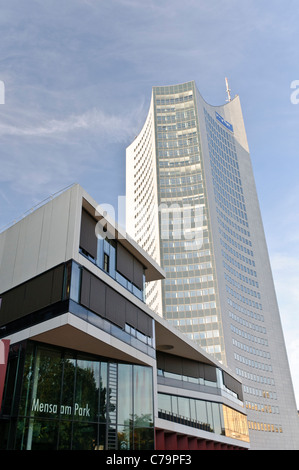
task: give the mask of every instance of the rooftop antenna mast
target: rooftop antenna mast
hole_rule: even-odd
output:
[[[228,82],[228,78],[225,78],[226,84],[226,90],[228,97],[227,101],[230,102],[231,100],[231,90],[230,90]]]

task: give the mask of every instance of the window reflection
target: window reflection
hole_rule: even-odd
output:
[[[134,422],[135,426],[153,426],[153,403],[152,380],[152,369],[140,366],[133,366],[134,376],[133,380],[134,388]]]
[[[211,432],[247,442],[249,442],[249,436],[246,416],[229,407],[225,406],[220,403],[206,401],[193,398],[158,393],[158,409],[160,418],[172,421],[189,426],[196,427]]]
[[[228,407],[223,405],[223,409],[225,429],[225,436],[230,437],[242,440],[249,443],[249,436],[247,420],[246,416]]]
[[[189,405],[190,400],[187,398],[182,397],[178,397],[178,410],[180,415],[190,419],[190,403]]]
[[[118,393],[119,398],[118,401],[118,424],[125,424],[129,425],[133,412],[133,408],[132,371],[132,366],[124,364],[120,364],[118,370],[118,380],[119,378]]]
[[[121,450],[129,450],[133,449],[133,437],[132,426],[118,426],[118,449]]]
[[[93,357],[89,357],[54,348],[35,345],[29,350],[25,360],[25,371],[20,403],[20,413],[16,429],[16,449],[106,450],[119,448],[136,450],[154,448],[152,368],[137,365],[109,362]],[[112,365],[117,372],[115,411],[115,421],[110,423],[111,411],[106,408],[111,405],[111,393],[108,370],[108,365],[110,370]],[[116,438],[111,440],[112,432]]]
[[[100,364],[96,361],[78,360],[76,370],[76,391],[74,411],[78,419],[87,421],[96,420],[98,415],[99,382],[99,368]]]
[[[62,390],[61,407],[60,411],[64,419],[69,420],[73,419],[72,418],[71,405],[74,400],[74,386],[76,366],[76,361],[73,357],[66,353],[64,360],[64,368],[62,382]]]

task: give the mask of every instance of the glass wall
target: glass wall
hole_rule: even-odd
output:
[[[158,393],[158,403],[159,417],[189,426],[196,427],[219,435],[223,435],[244,441],[249,443],[249,435],[248,430],[247,417],[241,413],[220,403],[206,401],[193,398]]]
[[[154,448],[154,430],[152,368],[136,365],[112,362],[96,357],[90,357],[74,352],[30,343],[26,353],[21,392],[15,392],[14,402],[19,399],[18,415],[15,436],[10,438],[10,442],[14,441],[13,448],[17,450],[85,450],[127,449],[136,450]],[[13,382],[17,383],[17,374],[8,376],[7,388],[12,389]],[[7,414],[12,413],[12,403],[6,409]]]
[[[160,215],[161,265],[166,273],[166,280],[162,282],[163,294],[163,316],[193,340],[197,342],[208,352],[214,355],[219,361],[224,360],[224,347],[221,321],[217,307],[217,290],[212,241],[210,236],[209,217],[204,171],[202,162],[200,136],[197,118],[196,90],[193,82],[183,84],[163,87],[154,87],[157,157],[158,187]]]

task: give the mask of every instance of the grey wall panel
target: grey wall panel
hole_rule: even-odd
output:
[[[205,363],[204,368],[204,376],[205,380],[211,381],[213,382],[217,382],[216,368],[212,366],[206,365]]]
[[[242,401],[244,400],[243,391],[243,387],[241,383],[236,381],[236,384],[234,389],[232,390],[235,391],[237,394],[239,399]]]
[[[223,381],[225,386],[230,390],[231,390],[236,393],[241,400],[243,399],[242,384],[236,380],[224,371],[223,372]]]
[[[80,247],[87,251],[95,260],[97,256],[97,238],[95,234],[96,220],[89,214],[83,209],[82,212],[81,224],[80,241]]]
[[[111,288],[107,288],[106,303],[106,318],[112,322],[118,325],[123,329],[125,325],[126,307],[126,300],[119,294]]]
[[[36,311],[44,308],[61,300],[62,298],[64,271],[64,265],[61,265],[52,270],[46,272],[20,285],[3,294],[0,312],[0,325],[11,322]]]
[[[191,377],[199,378],[199,365],[197,362],[186,359],[184,360],[183,361],[183,375]]]
[[[138,314],[138,319],[136,328],[147,336],[153,337],[151,336],[153,335],[152,328],[152,322],[150,317],[141,311],[139,311]]]
[[[23,308],[25,293],[25,285],[21,285],[10,291],[6,293],[2,296],[2,299],[0,311],[0,326],[4,325],[19,318],[23,316]]]
[[[152,319],[144,312],[116,291],[85,269],[82,270],[81,293],[81,304],[106,319],[124,329],[126,323],[147,336],[153,337],[152,324]]]
[[[102,316],[105,316],[105,312],[106,306],[105,307],[106,299],[106,291],[105,284],[95,277],[96,276],[91,275],[90,282],[90,297],[89,308],[96,313]]]
[[[24,314],[28,314],[46,306],[51,304],[51,299],[52,285],[53,275],[53,271],[50,271],[38,277],[33,279],[26,283],[26,289],[24,301]]]
[[[157,366],[162,369],[168,372],[199,378],[200,377],[210,381],[217,382],[216,367],[194,361],[187,359],[182,358],[161,352],[157,352]]]
[[[201,363],[199,365],[199,377],[204,379],[204,365],[205,364]]]
[[[117,262],[116,267],[117,271],[134,284],[140,289],[143,289],[143,277],[144,269],[142,264],[136,259],[119,243],[117,245]]]
[[[116,267],[117,271],[132,282],[133,282],[134,270],[134,259],[132,255],[119,243],[117,243],[117,262]]]
[[[139,261],[134,258],[133,261],[133,282],[138,288],[142,290],[143,288],[143,277],[144,269],[142,265]]]
[[[137,328],[138,320],[138,314],[139,310],[138,309],[135,305],[130,302],[126,302],[126,323],[135,328]]]
[[[59,302],[62,298],[63,289],[64,269],[64,265],[60,266],[59,266],[53,270],[52,290],[51,295],[51,303]]]
[[[86,307],[89,308],[90,304],[90,291],[91,275],[87,270],[83,269],[82,271],[81,290],[81,304]]]
[[[177,357],[178,356],[166,355],[165,358],[165,369],[168,373],[169,372],[177,374],[182,375],[183,370],[182,365],[182,359]]]
[[[152,319],[145,313],[139,309],[133,304],[127,300],[126,305],[126,323],[133,327],[145,335],[151,337],[153,337]]]
[[[156,353],[157,364],[157,368],[163,370],[165,370],[165,356],[164,354],[159,352],[158,350]]]

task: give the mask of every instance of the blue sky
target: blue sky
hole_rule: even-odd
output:
[[[291,103],[291,83],[299,78],[299,4],[296,0],[184,0],[35,0],[0,0],[0,79],[5,83],[5,104],[0,104],[0,228],[23,214],[41,200],[77,181],[100,203],[117,204],[117,196],[125,194],[125,148],[140,130],[148,111],[152,86],[180,83],[194,79],[202,95],[210,104],[219,105],[225,103],[225,76],[229,78],[232,95],[240,95],[265,229],[297,401],[299,408],[299,227],[298,212],[299,188],[299,106]]]

